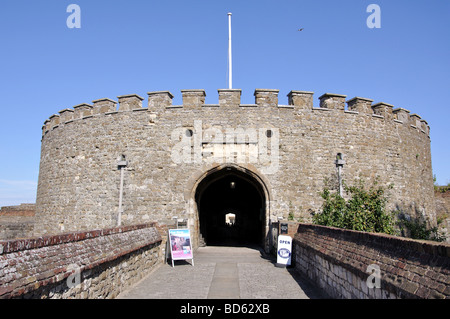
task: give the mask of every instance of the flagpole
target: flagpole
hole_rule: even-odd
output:
[[[232,13],[229,12],[228,14],[229,30],[228,45],[229,44],[228,50],[229,68],[229,89],[232,89],[232,57],[231,38],[231,17]]]

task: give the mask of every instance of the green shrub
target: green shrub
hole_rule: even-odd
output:
[[[397,216],[399,217],[398,221],[398,225],[403,232],[407,232],[410,234],[407,236],[413,239],[430,240],[439,242],[443,242],[447,239],[445,234],[439,231],[438,227],[428,227],[426,221],[423,221],[419,218],[408,218],[401,213]]]
[[[316,214],[312,217],[314,223],[321,225],[330,226],[354,230],[372,232],[378,232],[390,234],[395,234],[394,228],[395,224],[393,215],[386,212],[385,208],[388,196],[384,187],[378,185],[378,179],[367,190],[363,181],[359,180],[354,186],[348,186],[344,184],[344,189],[351,198],[347,201],[337,193],[331,192],[327,186],[320,194],[324,201],[321,212]],[[391,184],[388,189],[393,187]]]

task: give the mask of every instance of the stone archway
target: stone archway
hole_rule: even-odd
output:
[[[190,181],[192,186],[189,198],[189,213],[195,241],[203,240],[208,245],[227,245],[258,244],[268,249],[268,236],[270,216],[270,196],[266,181],[258,174],[246,167],[233,164],[224,164],[205,170],[203,174],[198,174],[195,179]],[[235,221],[233,225],[226,225],[226,213],[234,213]]]

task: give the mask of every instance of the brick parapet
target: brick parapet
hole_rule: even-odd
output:
[[[101,229],[88,231],[74,232],[49,236],[45,236],[33,238],[21,239],[4,241],[0,241],[0,255],[27,250],[34,249],[56,245],[66,244],[68,243],[80,241],[87,239],[93,239],[101,236],[105,236],[137,230],[156,226],[156,223],[148,223],[150,224],[145,224],[125,226],[105,229]]]
[[[140,278],[153,266],[161,262],[160,252],[161,236],[155,223],[145,224],[73,233],[29,239],[6,241],[0,242],[0,298],[19,298],[28,296],[34,298],[51,298],[51,295],[60,290],[67,291],[66,296],[97,297],[118,295],[119,290]],[[129,281],[121,282],[117,274],[111,274],[111,278],[105,278],[105,280],[119,280],[115,284],[111,283],[106,285],[98,280],[99,276],[110,268],[109,264],[120,264],[121,276],[130,277]],[[64,284],[64,280],[73,275],[75,271],[79,272],[81,277],[87,281],[83,282],[82,289],[76,289]],[[140,269],[137,276],[130,276],[130,270],[135,275],[136,269]],[[100,287],[94,287],[90,284],[95,281]],[[137,259],[131,257],[137,255],[141,257]]]
[[[31,217],[35,215],[35,208],[36,210],[35,204],[20,204],[22,205],[12,206],[5,206],[0,208],[0,216],[16,216]]]
[[[296,269],[312,278],[333,297],[340,298],[450,298],[450,245],[441,243],[415,240],[381,234],[368,233],[307,224],[299,224],[298,232],[294,237],[294,243],[296,254]],[[369,265],[375,265],[379,267],[381,272],[381,288],[368,288],[366,282],[371,274],[368,270]]]

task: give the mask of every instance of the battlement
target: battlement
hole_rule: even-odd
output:
[[[396,108],[392,105],[384,102],[373,103],[372,99],[357,97],[346,100],[346,95],[330,93],[324,93],[319,98],[319,106],[314,108],[313,103],[314,92],[307,91],[291,90],[287,95],[287,105],[279,105],[279,90],[271,89],[254,89],[255,104],[241,104],[241,89],[218,89],[218,104],[205,104],[206,92],[202,89],[192,89],[190,90],[181,90],[182,100],[182,105],[173,105],[172,101],[175,95],[168,91],[160,91],[148,92],[147,107],[143,107],[144,98],[136,94],[117,96],[118,101],[107,98],[99,99],[92,101],[92,105],[84,103],[74,106],[73,109],[66,108],[51,116],[45,121],[42,128],[43,135],[59,126],[76,120],[80,120],[105,114],[110,114],[124,112],[145,111],[160,113],[175,109],[196,109],[216,107],[220,109],[240,108],[249,108],[264,110],[271,108],[317,111],[338,111],[350,114],[357,114],[370,116],[404,125],[423,133],[429,136],[430,130],[428,123],[417,114],[410,114],[410,111],[403,108]]]

